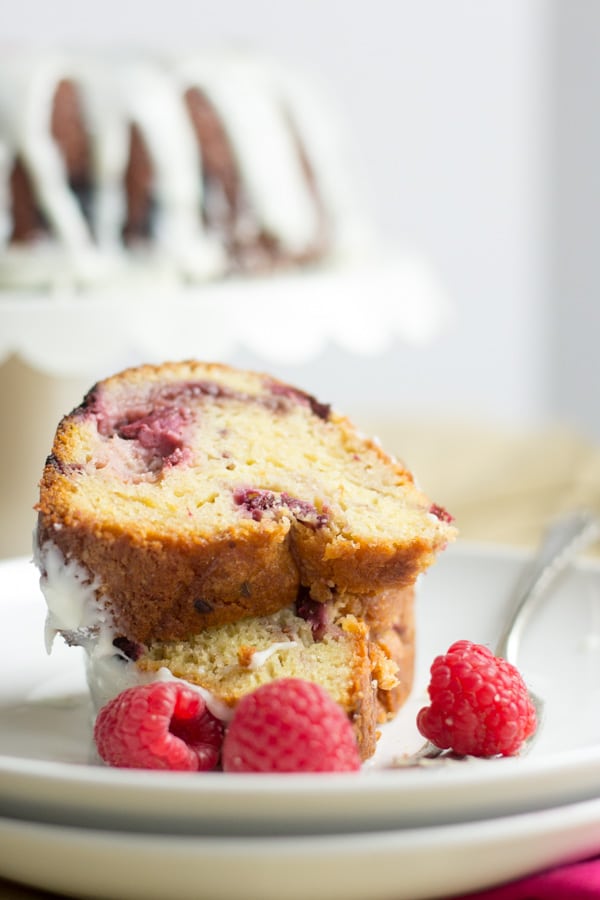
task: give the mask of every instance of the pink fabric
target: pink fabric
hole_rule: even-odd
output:
[[[600,900],[600,857],[555,868],[533,876],[506,884],[496,888],[474,894],[465,895],[461,900]]]

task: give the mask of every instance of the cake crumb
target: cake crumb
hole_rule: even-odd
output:
[[[238,648],[238,663],[241,668],[250,668],[252,663],[253,658],[257,648],[248,645],[244,645]]]

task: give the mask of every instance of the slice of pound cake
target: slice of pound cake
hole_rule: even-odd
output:
[[[41,481],[36,557],[49,610],[48,636],[60,631],[69,643],[83,644],[88,652],[90,682],[97,705],[131,684],[156,678],[181,678],[198,686],[223,719],[241,696],[269,680],[284,676],[304,677],[324,685],[354,721],[363,759],[374,753],[377,723],[394,714],[410,691],[414,648],[413,599],[415,581],[456,533],[450,516],[415,487],[411,473],[341,416],[306,393],[263,374],[192,361],[129,369],[95,385],[76,409],[61,421]]]

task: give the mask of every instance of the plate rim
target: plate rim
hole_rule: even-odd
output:
[[[59,871],[59,881],[68,877],[70,890],[74,889],[72,867],[66,877],[61,862],[66,852],[78,856],[95,852],[113,858],[115,840],[121,849],[108,874],[109,888],[104,867],[95,866],[96,891],[99,877],[103,879],[104,897],[139,897],[139,879],[132,891],[131,878],[124,893],[114,893],[114,886],[124,854],[132,854],[134,866],[151,857],[171,879],[169,862],[182,866],[184,876],[205,871],[202,866],[236,859],[245,875],[245,893],[250,899],[281,897],[281,867],[311,859],[311,878],[326,876],[326,890],[319,895],[331,900],[343,896],[355,900],[364,896],[364,880],[369,880],[370,896],[383,899],[393,888],[400,900],[420,900],[490,888],[558,865],[588,858],[596,851],[600,837],[600,797],[571,804],[565,808],[521,813],[483,822],[468,822],[403,830],[371,831],[348,834],[260,837],[228,837],[127,834],[112,830],[22,821],[0,816],[0,835],[9,833],[13,846],[47,842],[43,875],[30,865],[16,873],[14,864],[8,869],[0,851],[0,875],[43,889],[60,890],[62,885],[48,881],[48,873]],[[238,867],[220,886],[219,897],[226,900],[239,896]],[[448,856],[460,862],[449,871],[443,870],[443,888],[435,858]],[[359,882],[344,880],[340,866],[353,859],[353,872],[360,872]],[[478,865],[460,865],[466,855],[476,852]],[[190,896],[190,878],[186,879],[184,900]],[[271,864],[265,876],[264,862],[268,859]],[[432,865],[421,865],[425,857]],[[297,888],[290,896],[299,897]],[[375,869],[363,865],[367,860]],[[306,887],[302,879],[302,898]]]
[[[316,795],[349,802],[368,792],[374,800],[392,802],[394,795],[400,794],[408,798],[456,790],[463,784],[475,789],[500,789],[506,784],[516,787],[525,783],[536,792],[548,777],[576,771],[594,782],[594,792],[586,797],[600,796],[600,743],[546,754],[539,758],[527,756],[507,759],[479,760],[431,770],[424,790],[423,772],[419,770],[365,768],[361,773],[293,774],[280,775],[238,774],[224,778],[221,772],[195,773],[151,772],[143,770],[109,768],[100,765],[28,758],[0,753],[0,796],[14,798],[15,779],[27,779],[39,788],[43,787],[43,803],[58,802],[62,790],[66,795],[60,809],[85,811],[109,787],[129,797],[144,798],[146,805],[161,796],[173,804],[191,796],[248,800],[262,798],[271,802],[286,802],[286,798],[308,800]],[[514,563],[525,560],[532,554],[526,547],[461,540],[445,552],[459,558],[493,558]],[[575,568],[600,574],[600,559],[586,556],[576,562]],[[21,556],[0,560],[0,573],[9,568],[33,564],[29,557]],[[88,800],[72,799],[77,788],[84,788],[91,794]],[[181,819],[192,824],[196,819],[185,803]]]

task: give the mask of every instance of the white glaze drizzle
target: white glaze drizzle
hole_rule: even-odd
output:
[[[177,677],[173,675],[169,669],[165,667],[161,667],[152,679],[153,681],[170,682],[174,681],[182,683],[194,690],[202,696],[208,709],[214,716],[222,721],[227,722],[231,720],[233,716],[234,710],[205,688],[201,686]]]
[[[49,653],[58,632],[70,633],[85,650],[87,680],[94,708],[98,710],[114,697],[128,688],[154,681],[180,681],[201,694],[210,712],[222,721],[228,721],[232,715],[231,708],[205,688],[176,677],[164,666],[155,673],[142,672],[135,664],[121,655],[113,643],[115,633],[109,614],[97,599],[98,581],[91,579],[85,569],[74,560],[67,561],[56,545],[49,541],[39,548],[34,536],[34,561],[40,571],[40,586],[48,607],[46,626],[46,646]]]
[[[307,153],[321,203],[327,218],[327,228],[331,230],[332,252],[340,256],[348,254],[364,254],[371,251],[374,239],[373,230],[361,207],[361,201],[355,175],[356,165],[349,150],[351,144],[333,102],[329,100],[328,93],[323,87],[291,67],[284,66],[276,61],[271,61],[272,72],[271,79],[277,85]]]
[[[34,560],[40,572],[40,586],[48,608],[45,630],[47,652],[50,652],[57,633],[64,632],[77,635],[82,644],[95,643],[104,653],[109,643],[113,654],[112,639],[112,630],[109,616],[97,601],[98,582],[91,578],[85,569],[74,560],[66,561],[58,547],[50,542],[46,542],[41,548],[37,547],[34,539]]]
[[[282,650],[288,650],[299,645],[294,639],[282,642],[275,642],[265,649],[261,651],[256,651],[252,654],[248,668],[253,671],[261,668],[271,656]]]
[[[308,189],[294,137],[285,118],[284,100],[269,67],[252,56],[226,56],[226,77],[224,77],[223,58],[208,54],[202,57],[182,62],[175,71],[183,87],[196,87],[206,96],[217,111],[225,129],[243,181],[258,219],[266,232],[275,236],[287,250],[299,252],[309,246],[318,232],[317,210]]]
[[[121,237],[126,210],[124,175],[128,159],[130,125],[138,126],[153,166],[157,218],[154,237],[141,261],[143,270],[149,261],[194,281],[223,275],[228,265],[225,251],[216,236],[207,234],[202,221],[201,155],[184,102],[184,91],[194,86],[204,93],[216,110],[225,129],[247,194],[260,226],[292,254],[311,248],[319,234],[318,210],[303,171],[295,136],[288,126],[293,120],[306,148],[331,225],[346,222],[333,232],[340,238],[358,218],[350,214],[352,190],[341,174],[343,168],[325,114],[305,84],[286,70],[250,54],[210,53],[171,63],[128,58],[87,59],[64,55],[7,55],[0,67],[0,248],[0,280],[35,284],[49,277],[94,284],[123,274],[141,263],[134,253],[124,252]],[[50,131],[53,96],[61,79],[75,84],[90,137],[93,190],[92,231],[68,184],[64,162]],[[50,223],[52,235],[34,248],[7,244],[11,230],[9,179],[16,158],[24,163],[40,206]]]

